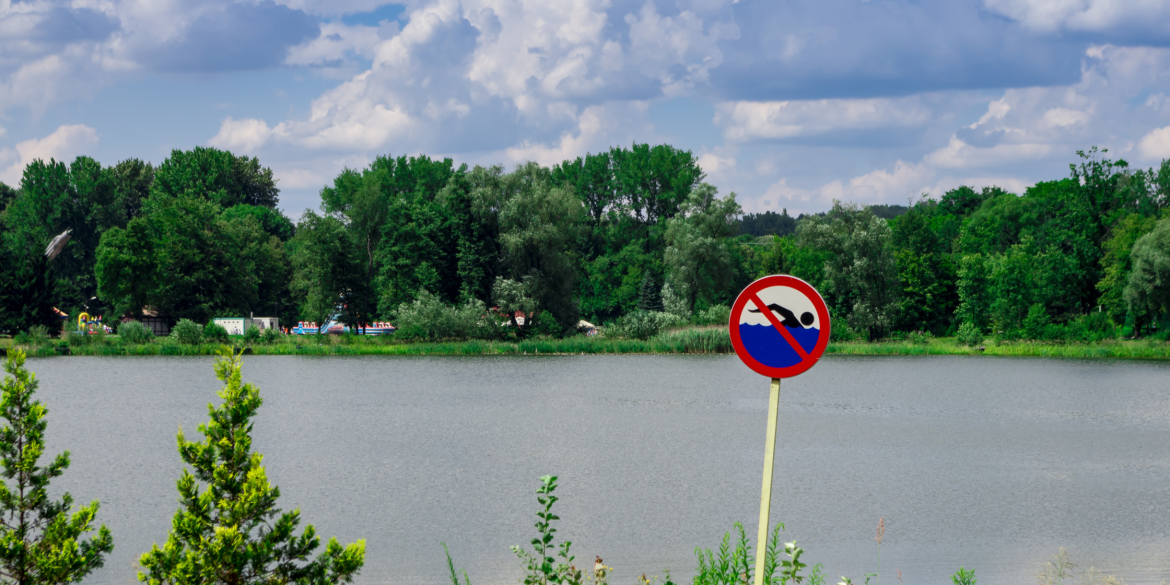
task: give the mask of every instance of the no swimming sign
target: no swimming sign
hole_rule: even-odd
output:
[[[737,298],[731,310],[730,323],[730,335],[734,349],[742,361],[755,372],[771,378],[795,377],[811,368],[826,350],[830,334],[830,317],[824,301],[813,287],[799,278],[783,275],[763,277],[749,285]]]
[[[780,385],[781,379],[798,375],[810,369],[824,353],[830,337],[830,317],[824,301],[814,288],[799,278],[785,275],[774,275],[762,278],[750,284],[737,298],[731,309],[729,328],[733,346],[740,359],[752,370],[771,379],[760,515],[756,550],[767,550],[768,527],[770,519],[771,487],[773,473]],[[763,585],[766,555],[756,555],[754,585]]]

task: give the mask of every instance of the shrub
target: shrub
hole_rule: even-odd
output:
[[[261,340],[263,343],[270,344],[279,343],[284,338],[284,334],[277,329],[270,328],[263,331],[261,335]]]
[[[835,342],[853,341],[860,338],[859,334],[850,327],[844,319],[840,319],[831,321],[830,332],[830,341]]]
[[[67,341],[69,346],[74,347],[88,345],[92,342],[90,336],[82,332],[72,331],[67,334]]]
[[[563,327],[558,323],[553,315],[547,311],[540,311],[532,317],[533,321],[531,325],[526,324],[525,329],[528,334],[535,336],[562,337],[565,332]]]
[[[1027,339],[1038,340],[1045,338],[1046,330],[1050,322],[1050,318],[1044,305],[1040,303],[1036,303],[1030,306],[1026,317],[1023,323],[1023,334]]]
[[[493,319],[489,318],[487,310],[482,301],[474,300],[458,306],[449,306],[427,291],[421,290],[417,300],[411,303],[404,303],[398,307],[398,329],[395,336],[405,339],[424,339],[428,340],[477,338],[486,339],[498,335],[498,326]]]
[[[171,331],[171,336],[180,343],[186,345],[193,345],[198,344],[202,341],[203,335],[203,327],[200,325],[188,319],[181,319]]]
[[[618,320],[604,329],[606,337],[637,339],[645,340],[655,336],[667,329],[682,324],[682,319],[670,313],[636,310],[618,319]]]
[[[229,335],[226,328],[214,322],[212,322],[203,327],[202,336],[205,341],[212,343],[225,344],[229,343]]]
[[[972,347],[976,346],[982,343],[983,339],[983,334],[979,328],[974,324],[969,322],[965,322],[959,327],[957,339],[960,344]]]
[[[715,305],[699,313],[696,317],[697,324],[702,325],[727,325],[730,320],[730,306],[719,304],[721,305]]]
[[[17,334],[14,339],[15,344],[38,346],[43,345],[49,342],[48,328],[44,325],[34,325],[25,332]]]
[[[154,337],[153,331],[140,322],[136,321],[125,321],[119,325],[117,332],[123,343],[134,344],[140,344],[149,343]]]
[[[906,341],[916,344],[923,345],[928,344],[933,339],[933,335],[928,331],[925,332],[921,331],[914,331],[906,334]]]
[[[259,342],[261,338],[262,332],[259,328],[254,325],[246,328],[242,339],[247,343],[252,344]]]

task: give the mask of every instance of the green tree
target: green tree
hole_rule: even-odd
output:
[[[876,339],[893,327],[897,314],[899,290],[897,266],[892,243],[892,232],[886,221],[876,216],[865,207],[835,202],[833,208],[827,216],[807,218],[798,226],[797,241],[802,245],[812,247],[829,255],[823,269],[832,301],[854,329],[867,332],[870,339]]]
[[[136,217],[140,214],[144,201],[149,197],[151,187],[154,181],[154,167],[148,162],[144,162],[138,159],[127,159],[114,166],[112,170],[116,193],[121,202],[125,220],[128,221]]]
[[[38,462],[45,449],[46,409],[34,396],[38,384],[34,374],[25,369],[25,353],[19,350],[10,350],[4,368],[7,373],[0,388],[0,415],[5,421],[0,430],[0,463],[4,480],[0,488],[0,577],[18,585],[75,583],[103,565],[104,557],[113,549],[113,539],[103,524],[92,539],[82,539],[83,535],[93,530],[92,524],[99,508],[97,500],[69,514],[74,502],[67,492],[56,502],[48,497],[49,481],[62,475],[70,464],[70,454],[67,450],[42,467]]]
[[[981,332],[986,331],[990,320],[990,307],[993,299],[989,287],[990,270],[987,262],[983,256],[975,254],[970,254],[960,257],[958,270],[957,293],[960,301],[956,314],[960,324],[968,323],[975,327]]]
[[[53,310],[49,269],[45,257],[39,254],[30,256],[14,253],[8,253],[6,262],[0,263],[0,331],[15,333],[39,325],[45,326],[51,331],[58,329],[59,322]],[[0,241],[0,252],[4,246]]]
[[[320,216],[307,210],[301,220],[295,237],[290,241],[289,246],[293,270],[292,288],[301,304],[300,312],[303,317],[323,325],[331,317],[339,312],[353,294],[355,279],[362,277],[360,253],[353,244],[340,220],[330,216]]]
[[[549,311],[563,330],[574,327],[578,320],[579,308],[574,297],[576,276],[571,246],[584,219],[584,207],[569,188],[554,187],[548,177],[548,171],[533,163],[528,163],[517,168],[505,181],[506,194],[500,207],[499,220],[503,264],[511,280],[524,282],[537,304],[536,311]]]
[[[365,540],[343,547],[332,537],[323,552],[313,559],[309,558],[321,542],[311,524],[300,535],[296,535],[301,511],[283,512],[277,507],[280,490],[268,481],[260,453],[251,453],[252,420],[262,403],[258,388],[241,380],[242,360],[225,347],[215,365],[216,376],[225,384],[219,393],[221,406],[209,405],[210,422],[198,426],[204,441],[188,441],[180,429],[177,446],[182,459],[191,469],[185,469],[177,483],[181,506],[174,516],[173,527],[163,548],[156,546],[140,557],[139,580],[153,585],[203,583],[218,583],[227,585],[303,583],[307,584],[350,583],[364,563]]]
[[[1104,276],[1096,285],[1101,294],[1100,301],[1102,307],[1114,323],[1125,324],[1128,308],[1124,294],[1132,267],[1131,253],[1135,244],[1139,238],[1153,230],[1157,220],[1152,217],[1146,217],[1133,212],[1113,226],[1111,236],[1105,243],[1101,264]]]
[[[705,183],[695,188],[688,197],[679,214],[667,221],[665,261],[671,283],[686,297],[688,311],[697,311],[700,300],[710,304],[720,300],[734,284],[735,271],[727,239],[737,231],[741,209],[732,193],[721,199],[716,197],[716,188]]]
[[[271,208],[275,208],[279,199],[279,192],[271,169],[262,167],[257,159],[244,156],[237,157],[230,152],[208,147],[197,147],[189,151],[173,150],[168,158],[155,170],[151,196],[177,197],[183,195],[200,198],[217,204],[223,208],[228,208],[241,203]]]
[[[1124,296],[1135,319],[1134,332],[1135,336],[1141,333],[1143,327],[1154,322],[1158,317],[1163,316],[1170,310],[1170,218],[1159,220],[1153,230],[1140,238],[1135,243],[1131,254],[1133,269],[1129,276]]]

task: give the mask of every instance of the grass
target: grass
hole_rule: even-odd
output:
[[[291,336],[275,344],[252,344],[249,351],[256,355],[392,355],[415,356],[442,355],[565,355],[664,354],[668,355],[729,354],[732,349],[727,329],[721,325],[670,330],[647,340],[576,336],[563,339],[535,339],[520,341],[477,341],[409,342],[387,338],[350,338],[331,336],[322,338]],[[1030,357],[1153,359],[1170,359],[1170,343],[1156,340],[1113,340],[1088,343],[1072,342],[988,341],[977,349],[959,344],[955,338],[932,338],[926,341],[831,342],[826,354],[875,356],[890,355],[972,355]],[[123,343],[112,334],[100,342],[68,346],[71,355],[107,356],[130,355],[213,355],[219,344],[182,345],[168,339],[137,345]],[[32,356],[60,355],[60,341],[28,350]],[[11,346],[12,339],[0,339],[0,349]],[[242,339],[235,338],[231,342],[238,347],[246,346]]]

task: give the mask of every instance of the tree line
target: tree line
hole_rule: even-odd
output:
[[[106,167],[85,156],[70,163],[33,161],[16,189],[0,185],[0,236],[7,261],[0,270],[0,330],[18,331],[38,323],[52,324],[54,307],[75,316],[82,309],[116,318],[150,309],[169,318],[206,322],[217,315],[275,314],[285,323],[336,318],[351,326],[423,313],[420,304],[478,315],[495,306],[501,318],[520,312],[529,318],[512,322],[511,335],[574,333],[579,319],[608,324],[637,312],[662,312],[683,319],[729,303],[747,283],[766,274],[787,273],[806,279],[823,293],[836,319],[835,337],[878,338],[910,330],[950,336],[962,327],[1012,338],[1094,338],[1155,333],[1167,315],[1170,232],[1165,210],[1170,199],[1170,160],[1152,169],[1136,169],[1098,149],[1080,153],[1067,178],[1035,184],[1020,196],[994,187],[952,189],[936,199],[924,197],[905,206],[836,204],[829,212],[791,217],[786,213],[743,214],[734,193],[721,196],[690,153],[667,145],[632,144],[545,167],[532,162],[512,168],[460,165],[426,156],[380,156],[364,169],[346,169],[321,191],[319,209],[306,211],[295,224],[277,209],[279,191],[271,172],[255,159],[208,147],[174,152],[157,167],[134,159]],[[43,255],[48,241],[68,229],[72,239],[52,262]]]

